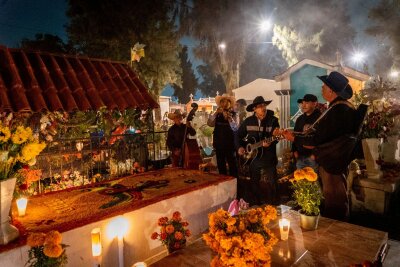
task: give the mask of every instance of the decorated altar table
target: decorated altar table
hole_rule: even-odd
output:
[[[206,173],[198,171],[169,168],[116,179],[104,183],[51,193],[29,199],[27,210],[25,217],[17,217],[15,205],[13,211],[14,220],[23,235],[18,241],[0,247],[0,266],[24,266],[28,256],[28,248],[25,244],[26,234],[33,232],[47,232],[51,230],[62,231],[63,243],[69,245],[67,249],[68,266],[93,266],[93,260],[91,250],[91,231],[95,228],[100,228],[102,235],[102,267],[113,266],[118,266],[118,243],[116,239],[107,236],[107,227],[116,216],[122,215],[129,221],[129,228],[127,233],[124,237],[124,266],[131,266],[136,262],[146,260],[157,254],[163,253],[165,249],[159,242],[151,240],[150,236],[157,228],[158,217],[166,216],[178,210],[190,224],[189,228],[194,236],[204,232],[208,226],[208,213],[222,207],[227,209],[229,204],[236,196],[236,179],[232,177]]]
[[[318,229],[314,231],[304,231],[299,227],[300,219],[298,213],[294,211],[289,211],[283,214],[283,217],[289,219],[291,223],[290,228],[289,239],[286,241],[279,240],[274,247],[271,255],[272,261],[271,266],[348,266],[355,263],[361,263],[366,260],[373,261],[379,250],[382,244],[387,242],[388,236],[386,232],[376,230],[334,220],[327,218],[321,217],[319,221]],[[185,267],[206,267],[210,266],[210,261],[215,255],[202,239],[198,239],[193,244],[182,250],[174,253],[150,265],[152,267],[178,266]],[[276,221],[271,224],[271,228],[277,237],[280,238],[278,222]]]

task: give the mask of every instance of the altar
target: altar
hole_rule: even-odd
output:
[[[120,246],[116,238],[108,236],[107,230],[110,222],[118,216],[123,216],[129,223],[128,230],[123,239],[123,266],[132,266],[135,262],[144,261],[158,254],[165,252],[165,248],[158,240],[151,240],[151,234],[159,228],[157,224],[159,217],[170,216],[174,211],[179,211],[184,219],[189,222],[189,228],[193,235],[197,236],[208,228],[208,213],[222,207],[227,209],[229,204],[236,196],[236,179],[228,176],[206,173],[199,171],[170,168],[130,176],[92,185],[50,193],[30,198],[25,217],[17,217],[15,203],[13,209],[13,223],[18,227],[21,235],[19,239],[7,245],[0,246],[0,266],[24,266],[28,258],[28,252],[29,248],[26,244],[26,238],[29,233],[36,232],[47,232],[51,230],[57,230],[61,232],[63,237],[62,243],[67,245],[68,266],[93,266],[94,262],[92,255],[91,230],[100,227],[102,254],[101,266],[108,267],[118,266]]]
[[[314,231],[305,231],[301,229],[299,225],[300,221],[299,214],[295,211],[288,211],[281,216],[291,221],[290,227],[289,238],[285,241],[279,240],[277,244],[275,245],[271,254],[272,262],[271,266],[348,266],[351,264],[359,264],[366,260],[373,261],[378,253],[382,245],[388,241],[388,236],[386,232],[380,231],[322,217],[320,219],[318,229]],[[156,262],[151,263],[149,267],[181,266],[184,267],[206,267],[210,266],[210,261],[215,255],[201,238],[183,250],[174,253]],[[277,221],[271,223],[271,229],[274,233],[276,237],[280,237]]]

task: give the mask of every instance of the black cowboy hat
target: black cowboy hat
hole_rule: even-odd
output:
[[[255,107],[260,104],[265,104],[267,105],[271,103],[273,101],[271,100],[267,100],[267,101],[261,96],[257,96],[253,101],[253,103],[248,105],[246,108],[246,109],[248,112],[252,112],[254,108]]]
[[[353,91],[350,85],[349,86],[349,81],[345,76],[338,72],[334,71],[329,74],[330,75],[316,76],[324,83],[339,96],[340,96],[345,99],[349,99],[353,96]]]
[[[303,101],[308,102],[318,102],[318,99],[315,95],[311,94],[306,94],[302,99],[298,99],[297,103],[302,103]]]

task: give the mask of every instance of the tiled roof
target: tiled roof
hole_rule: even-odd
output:
[[[150,108],[157,108],[158,105],[134,71],[125,63],[67,55],[61,55],[16,49],[0,46],[0,112],[21,112],[32,111],[37,112],[46,110],[55,111],[97,110],[101,107],[105,106],[109,109],[123,110],[129,108],[139,108],[143,110]]]

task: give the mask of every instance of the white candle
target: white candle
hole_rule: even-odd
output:
[[[123,249],[124,247],[123,236],[119,236],[118,234],[118,253],[119,263],[119,267],[124,267],[124,260]]]
[[[96,228],[91,231],[92,250],[93,262],[93,266],[96,267],[100,266],[101,264],[101,255],[102,251],[101,242],[101,233],[100,228]]]
[[[281,219],[279,220],[279,224],[280,230],[281,240],[287,240],[288,238],[290,226],[290,221],[287,219]]]
[[[27,198],[22,198],[24,197],[20,198],[16,200],[18,211],[19,216],[24,216],[26,212],[27,202],[28,202]]]
[[[147,264],[144,262],[138,262],[134,264],[133,267],[147,267]]]

